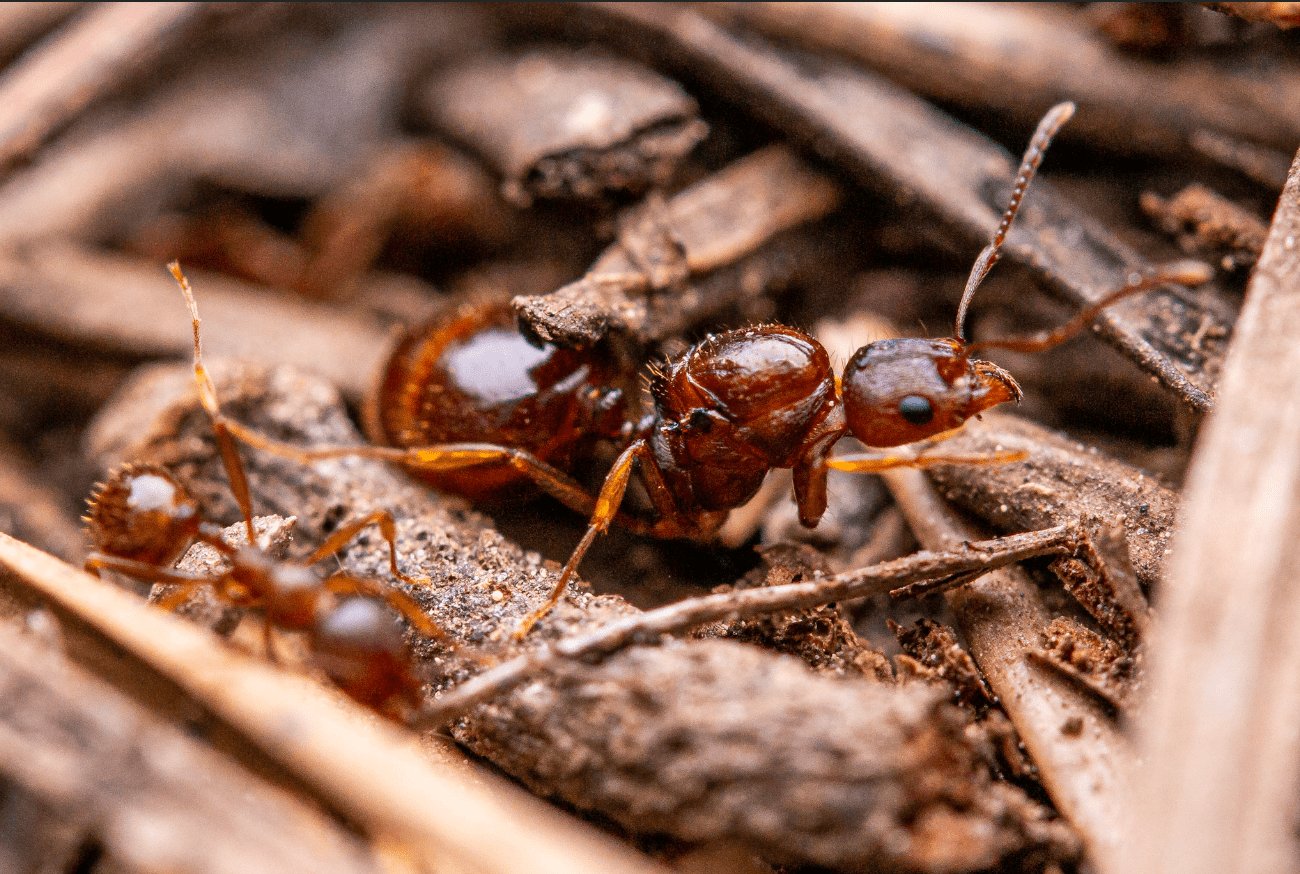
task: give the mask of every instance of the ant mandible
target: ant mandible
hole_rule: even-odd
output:
[[[1165,284],[1198,285],[1210,278],[1206,265],[1184,261],[1132,277],[1053,331],[1038,336],[969,342],[963,328],[969,301],[996,262],[1028,188],[1054,135],[1075,111],[1073,103],[1061,103],[1045,114],[1025,152],[1000,224],[972,267],[957,311],[953,338],[880,340],[859,348],[837,379],[825,349],[811,336],[787,326],[765,325],[716,333],[650,373],[653,413],[612,430],[610,413],[623,414],[623,392],[605,382],[613,371],[599,351],[531,347],[506,325],[504,314],[486,307],[451,324],[429,325],[399,346],[370,405],[370,436],[388,446],[299,447],[278,442],[228,419],[223,425],[242,442],[303,463],[353,454],[395,462],[437,485],[474,495],[482,489],[456,485],[469,468],[492,466],[494,488],[510,477],[529,480],[574,510],[591,516],[588,529],[564,566],[546,603],[526,617],[515,636],[521,637],[562,598],[567,583],[596,537],[616,520],[638,533],[661,538],[706,538],[717,531],[729,512],[752,498],[772,468],[791,468],[801,523],[814,528],[826,509],[827,469],[863,473],[940,464],[989,464],[1020,460],[1024,454],[946,455],[931,450],[982,411],[1023,396],[1015,378],[996,364],[971,357],[977,351],[996,348],[1036,352],[1056,346],[1085,329],[1101,311],[1125,297]],[[565,472],[584,454],[577,450],[594,435],[618,440],[623,447],[594,497]],[[635,468],[653,509],[654,519],[633,518],[618,510]],[[455,357],[471,350],[495,370],[477,377],[487,387],[472,391],[457,373]],[[888,449],[918,443],[911,451],[828,456],[833,445],[849,434],[869,448]]]
[[[95,548],[84,564],[89,573],[110,570],[144,582],[171,584],[177,587],[158,603],[165,610],[174,610],[199,586],[208,585],[220,599],[235,606],[262,609],[265,652],[275,661],[272,628],[304,632],[312,661],[350,697],[373,710],[397,718],[420,705],[421,684],[411,669],[412,657],[391,610],[402,614],[420,634],[444,641],[448,636],[405,593],[379,582],[339,572],[322,579],[311,566],[333,555],[368,525],[378,525],[388,545],[392,575],[409,584],[428,583],[401,573],[396,565],[395,524],[388,512],[376,511],[339,528],[302,561],[278,561],[256,542],[246,475],[229,432],[224,429],[215,388],[202,363],[197,319],[195,320],[194,372],[202,404],[211,418],[223,461],[250,539],[246,545],[232,546],[223,539],[221,527],[202,518],[197,503],[168,471],[156,465],[128,464],[117,468],[90,496],[85,520]],[[215,575],[190,574],[172,567],[196,541],[209,545],[227,560],[228,568]],[[188,291],[183,275],[174,267],[178,281]]]

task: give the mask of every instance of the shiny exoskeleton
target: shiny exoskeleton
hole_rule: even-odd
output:
[[[566,472],[587,460],[598,440],[620,437],[625,423],[625,368],[602,350],[574,350],[530,344],[516,329],[513,311],[506,300],[488,300],[464,306],[450,316],[410,331],[397,343],[366,406],[366,435],[376,444],[403,447],[488,441],[521,449],[543,462]],[[505,465],[470,469],[415,469],[415,473],[435,487],[461,494],[483,504],[514,500],[527,493],[528,475]]]
[[[1205,265],[1183,263],[1130,279],[1056,330],[1041,336],[969,343],[962,334],[969,299],[997,260],[1020,204],[1052,137],[1074,112],[1073,104],[1060,104],[1044,117],[1027,149],[1000,225],[974,265],[960,304],[952,339],[884,339],[858,349],[837,381],[826,350],[808,334],[776,324],[719,332],[651,371],[652,412],[617,429],[609,417],[621,408],[621,395],[600,393],[615,375],[597,350],[526,349],[502,321],[464,321],[430,328],[400,345],[371,408],[383,426],[375,435],[390,446],[295,448],[230,422],[231,433],[247,443],[304,462],[347,454],[391,460],[441,485],[459,488],[446,472],[475,475],[465,493],[497,488],[503,477],[523,476],[592,521],[561,573],[550,599],[523,622],[522,635],[559,600],[590,543],[615,520],[639,532],[663,538],[709,537],[731,511],[751,498],[773,468],[791,468],[801,522],[814,527],[825,512],[827,469],[861,472],[950,463],[999,463],[1021,458],[1016,452],[974,457],[939,454],[931,447],[983,411],[1022,396],[1010,373],[971,354],[983,348],[1047,349],[1080,332],[1107,306],[1134,293],[1169,283],[1196,284],[1209,278]],[[569,475],[578,440],[617,436],[622,449],[594,498]],[[513,386],[513,392],[465,391],[453,361],[468,353],[492,371],[484,386]],[[634,469],[654,510],[648,519],[618,510]],[[516,426],[516,415],[540,422],[558,394],[563,412],[543,435]],[[830,457],[831,448],[847,434],[873,449],[908,449]],[[565,379],[539,377],[556,360]]]

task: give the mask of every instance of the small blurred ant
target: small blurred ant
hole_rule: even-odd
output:
[[[615,520],[640,534],[663,538],[706,538],[716,532],[730,511],[754,497],[769,469],[792,468],[800,521],[813,528],[825,512],[827,469],[861,473],[942,464],[991,464],[1020,460],[1024,454],[946,455],[930,451],[975,415],[1023,395],[1014,377],[994,363],[971,357],[976,351],[999,348],[1030,352],[1047,350],[1080,333],[1104,309],[1124,298],[1166,284],[1197,285],[1211,276],[1205,264],[1182,262],[1137,275],[1048,334],[970,343],[963,330],[970,299],[1000,256],[1008,232],[1052,138],[1074,112],[1074,104],[1062,102],[1045,114],[1025,152],[1002,220],[972,268],[959,305],[951,339],[886,339],[860,347],[837,379],[825,349],[813,337],[787,326],[767,325],[716,333],[650,373],[653,411],[634,423],[623,413],[626,389],[609,384],[626,376],[599,349],[573,350],[530,346],[511,326],[506,310],[484,307],[413,333],[398,346],[370,403],[370,435],[387,446],[301,447],[283,444],[229,420],[223,424],[239,441],[299,462],[358,455],[395,462],[435,484],[473,496],[527,479],[591,521],[561,573],[547,602],[524,620],[516,635],[521,637],[562,598],[567,583],[594,540]],[[593,438],[615,440],[622,448],[595,497],[567,474],[583,459]],[[635,518],[618,511],[635,468],[653,509],[654,519]],[[829,456],[832,446],[849,434],[868,447],[887,449],[916,443],[910,451]]]
[[[275,661],[272,628],[304,632],[312,660],[353,700],[395,719],[421,705],[421,684],[411,669],[411,655],[390,608],[405,617],[418,632],[430,638],[446,639],[446,634],[406,594],[382,583],[339,572],[322,579],[311,566],[335,554],[365,527],[377,525],[388,545],[392,575],[411,586],[429,582],[402,574],[396,563],[395,522],[389,513],[378,510],[339,528],[302,561],[277,561],[257,543],[246,476],[231,435],[224,427],[215,388],[202,363],[197,317],[194,322],[194,372],[202,405],[212,421],[221,456],[247,530],[248,544],[233,547],[223,539],[221,527],[202,518],[197,503],[168,471],[155,465],[128,464],[115,469],[90,497],[85,521],[96,548],[84,564],[93,575],[107,569],[144,582],[169,584],[177,587],[158,603],[164,610],[175,610],[198,586],[208,586],[221,600],[238,607],[261,608],[266,654]],[[228,561],[228,568],[216,575],[190,574],[172,567],[196,541],[209,545]],[[188,285],[176,266],[172,270],[188,295]]]

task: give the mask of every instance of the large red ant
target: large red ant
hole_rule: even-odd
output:
[[[951,339],[884,339],[859,348],[837,379],[825,349],[809,335],[787,326],[767,325],[716,333],[650,373],[653,412],[636,422],[623,420],[623,390],[609,383],[622,375],[598,349],[572,350],[531,346],[512,329],[504,309],[481,308],[448,323],[427,326],[400,344],[370,405],[370,436],[388,446],[299,447],[283,444],[228,420],[222,426],[248,444],[304,463],[353,454],[395,462],[436,484],[476,495],[526,478],[590,520],[589,528],[562,570],[549,600],[522,622],[520,636],[557,603],[590,544],[616,519],[637,533],[662,538],[706,538],[716,531],[730,511],[752,498],[771,468],[792,468],[800,521],[813,528],[825,512],[827,469],[871,473],[902,466],[1003,463],[1023,457],[1015,452],[981,456],[945,455],[931,450],[976,414],[1023,395],[1015,379],[996,364],[971,357],[976,351],[999,348],[1037,353],[1079,334],[1103,309],[1128,296],[1165,284],[1199,285],[1210,277],[1204,264],[1182,262],[1133,277],[1053,331],[1039,336],[971,342],[964,337],[965,314],[972,296],[996,262],[1029,185],[1053,136],[1075,111],[1073,103],[1054,106],[1041,121],[1023,157],[1003,218],[972,268],[959,305]],[[568,475],[594,437],[616,439],[623,447],[595,497]],[[635,468],[655,514],[650,520],[618,511]],[[828,456],[832,447],[848,434],[877,450],[917,444],[909,451]],[[465,476],[469,468],[489,469],[477,482]]]
[[[390,572],[412,586],[429,582],[407,576],[397,568],[394,519],[385,511],[375,511],[338,528],[312,554],[300,561],[277,561],[257,544],[248,485],[234,442],[223,423],[215,388],[201,360],[198,317],[194,321],[194,372],[201,402],[211,419],[221,456],[248,535],[248,544],[233,547],[223,539],[221,527],[203,519],[196,503],[171,473],[158,466],[130,464],[115,469],[90,497],[86,523],[95,548],[84,565],[93,574],[107,569],[144,582],[169,584],[177,587],[158,603],[164,610],[176,609],[198,586],[209,586],[218,597],[231,605],[262,609],[265,651],[274,659],[272,628],[304,632],[312,661],[355,701],[395,718],[421,704],[421,684],[411,669],[411,655],[389,607],[403,615],[420,634],[444,640],[447,635],[405,594],[379,582],[339,572],[322,579],[311,566],[335,554],[364,528],[377,524],[389,548]],[[209,545],[227,560],[229,567],[215,576],[190,574],[172,567],[195,541]],[[189,297],[188,285],[175,264],[172,271]]]

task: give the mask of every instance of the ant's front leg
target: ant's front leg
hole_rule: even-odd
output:
[[[960,433],[955,429],[930,438],[908,451],[894,451],[883,453],[854,453],[829,458],[826,463],[829,468],[854,473],[876,473],[897,468],[921,468],[938,465],[988,465],[1009,463],[1024,460],[1028,453],[1022,450],[1008,450],[976,455],[966,454],[946,454],[930,451],[934,445]]]
[[[375,510],[365,516],[348,523],[331,534],[303,563],[309,566],[337,553],[362,530],[371,525],[378,526],[382,536],[388,545],[390,570],[394,577],[402,582],[413,586],[428,585],[431,581],[426,577],[411,577],[400,571],[397,564],[396,530],[394,517],[386,510]]]

